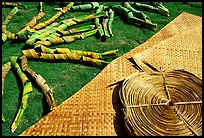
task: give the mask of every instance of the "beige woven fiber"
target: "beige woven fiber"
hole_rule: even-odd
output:
[[[164,70],[179,69],[183,69],[194,74],[200,78],[201,80],[202,76],[202,26],[197,26],[192,29],[184,31],[178,35],[176,35],[158,43],[150,48],[139,53],[134,56],[133,57],[136,62],[139,66],[145,70],[149,70],[149,67],[142,63],[142,61],[145,61],[152,65],[159,70],[161,67],[161,70],[166,71]]]
[[[138,73],[134,73],[127,77],[123,82],[123,84],[119,92],[119,96],[123,105],[124,118],[126,127],[128,131],[129,135],[144,136],[197,136],[201,136],[202,134],[202,80],[197,77],[193,74],[183,70],[174,70],[165,72],[159,71],[151,71],[147,72],[143,71]]]
[[[120,104],[118,92],[120,87],[119,82],[134,72],[139,72],[128,59],[133,57],[140,61],[139,59],[145,59],[158,68],[162,66],[162,69],[184,69],[195,74],[201,78],[202,76],[202,66],[201,62],[202,52],[201,36],[202,36],[200,29],[202,25],[202,18],[188,13],[182,13],[176,18],[144,43],[127,53],[113,61],[108,65],[92,80],[76,93],[61,104],[31,127],[23,132],[21,136],[67,136],[73,135],[76,136],[107,136],[126,135],[121,107]],[[177,49],[180,58],[174,57],[180,61],[172,61],[173,56],[169,53],[163,62],[164,56],[157,64],[158,57],[154,56],[150,59],[148,51],[149,49],[157,54],[151,47],[156,48],[156,50],[160,49],[164,52],[170,48],[174,53]],[[163,66],[168,60],[168,58],[171,59],[167,66]],[[188,39],[184,38],[189,34]],[[163,50],[161,45],[165,45]],[[159,66],[161,62],[165,63]],[[181,35],[185,35],[185,37],[179,36]],[[140,55],[137,57],[138,52]],[[190,44],[190,46],[186,45]]]

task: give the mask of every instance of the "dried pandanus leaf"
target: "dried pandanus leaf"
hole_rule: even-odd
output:
[[[14,7],[11,11],[7,16],[3,23],[2,24],[2,39],[3,43],[8,39],[16,39],[15,34],[14,34],[9,31],[8,32],[6,28],[8,24],[14,15],[17,13],[18,9],[17,7]]]
[[[38,23],[36,22],[43,18],[45,14],[44,13],[42,10],[42,2],[40,2],[39,7],[39,11],[37,15],[33,17],[31,21],[26,24],[24,28],[23,26],[23,29],[20,30],[16,35],[17,35],[19,39],[28,39],[29,37],[29,36],[33,35],[31,34],[37,30],[33,29],[32,28]]]
[[[88,57],[96,59],[104,59],[109,57],[112,56],[116,55],[116,52],[119,50],[113,50],[102,53],[90,52],[79,50],[71,50],[67,48],[58,48],[54,49],[48,48],[44,46],[41,46],[39,50],[39,47],[36,51],[44,53],[53,54],[71,54],[71,53],[75,54],[79,54],[79,55]]]
[[[118,50],[114,50],[105,52],[103,53],[89,52],[78,50],[71,50],[67,48],[56,48],[56,51],[61,54],[71,54],[69,53],[79,54],[79,55],[88,57],[96,59],[104,59],[109,57],[115,55]]]
[[[32,36],[26,41],[26,45],[28,46],[32,46],[36,44],[35,43],[37,39],[40,40],[46,41],[46,46],[52,45],[51,44],[49,41],[50,40],[45,40],[49,38],[51,40],[55,39],[59,39],[56,43],[58,43],[58,41],[60,41],[59,35],[59,34],[55,32],[59,31],[57,32],[63,31],[67,29],[67,27],[69,27],[76,24],[90,20],[95,18],[104,16],[105,14],[105,12],[101,12],[99,13],[94,13],[92,14],[79,17],[76,17],[69,19],[64,20],[59,23],[54,23],[53,26],[48,26],[44,29],[38,31],[32,34]],[[43,43],[45,43],[44,41]]]
[[[39,30],[48,25],[49,25],[58,19],[59,17],[67,12],[68,12],[68,11],[74,4],[74,2],[70,2],[67,6],[62,8],[62,10],[61,10],[54,15],[54,16],[47,20],[43,22],[41,22],[38,24],[34,26],[35,31],[36,30]]]
[[[157,24],[156,24],[149,22],[145,22],[144,20],[137,18],[133,15],[133,12],[126,8],[120,5],[116,5],[112,7],[114,11],[120,14],[120,15],[125,17],[128,23],[135,25],[142,26],[146,27],[150,29],[155,30],[157,29]]]
[[[21,62],[21,67],[23,71],[29,73],[34,80],[35,80],[37,84],[40,88],[45,96],[46,99],[49,106],[50,110],[53,110],[56,106],[56,105],[53,95],[52,89],[47,85],[45,80],[41,75],[36,73],[29,67],[28,68],[27,59],[25,55],[24,55],[19,58]]]
[[[2,66],[2,95],[3,97],[4,89],[4,82],[7,75],[11,68],[11,62],[10,61],[8,62],[3,65]],[[5,119],[2,112],[2,121],[6,122],[5,121]]]
[[[36,53],[34,49],[32,50],[24,50],[22,51],[25,56],[29,59],[40,59],[46,61],[71,61],[86,62],[91,63],[96,66],[103,66],[108,64],[109,63],[102,60],[90,58],[91,57],[82,56],[76,53],[64,54],[54,54],[40,53]]]
[[[44,41],[48,38],[53,37],[58,37],[61,35],[55,32],[57,31],[57,30],[53,28],[47,27],[43,29],[33,33],[30,37],[26,42],[25,44],[28,46],[34,46],[36,41]]]
[[[80,55],[75,53],[74,55],[74,53],[66,54],[53,54],[41,53],[42,57],[42,59],[46,60],[57,61],[77,61],[86,62],[90,63],[95,66],[104,66],[108,64],[110,62],[102,61],[104,60],[94,59],[89,57],[83,56]]]
[[[27,102],[29,95],[32,90],[32,85],[28,78],[26,76],[22,71],[18,63],[17,62],[18,57],[16,56],[11,56],[10,59],[11,65],[15,72],[17,72],[18,75],[21,79],[23,87],[23,91],[22,98],[21,102],[20,107],[15,118],[14,122],[12,123],[11,130],[12,133],[16,130],[19,125],[21,120],[23,116],[23,114],[27,106]]]
[[[99,59],[101,59],[108,58],[106,57],[112,56],[116,54],[117,50],[108,51],[103,53],[88,52],[84,51],[76,50],[70,50],[66,48],[59,48],[53,49],[47,48],[43,46],[42,46],[34,49],[22,50],[22,53],[29,59],[38,59],[52,61],[58,60],[65,61],[74,61],[89,62],[93,64],[94,65],[99,66],[103,66],[108,64],[109,63],[102,60]],[[38,52],[37,53],[35,49],[38,49],[36,50],[40,52]]]
[[[26,5],[22,5],[19,3],[14,3],[6,2],[2,2],[2,6],[5,7],[12,7],[10,8],[16,7],[20,9],[22,8],[27,9],[27,6]]]

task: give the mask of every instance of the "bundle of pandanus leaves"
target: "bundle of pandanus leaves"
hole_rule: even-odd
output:
[[[124,17],[125,21],[126,19],[128,23],[131,24],[138,26],[145,27],[153,30],[157,30],[158,26],[157,24],[153,23],[152,22],[150,18],[146,14],[139,10],[143,10],[150,11],[156,13],[163,14],[161,15],[169,16],[169,12],[167,8],[163,6],[162,2],[150,2],[146,3],[130,2],[125,2],[120,5],[115,5],[112,7],[115,12],[119,14],[119,15]]]
[[[127,2],[112,7],[101,5],[97,2],[62,2],[56,2],[56,4],[66,5],[62,8],[57,8],[58,12],[52,17],[45,21],[37,23],[37,22],[45,16],[42,7],[42,2],[39,3],[39,13],[30,20],[20,31],[15,34],[7,30],[7,25],[15,14],[22,8],[27,9],[25,5],[2,2],[2,6],[7,7],[11,7],[13,8],[2,24],[2,41],[3,43],[9,40],[25,41],[25,45],[28,49],[21,50],[21,56],[11,56],[9,61],[2,65],[2,95],[3,97],[4,81],[8,73],[11,69],[17,73],[22,82],[23,92],[20,107],[11,127],[11,132],[14,132],[20,124],[24,112],[27,106],[27,102],[29,95],[32,91],[32,82],[35,82],[42,91],[45,96],[50,109],[53,110],[57,106],[54,98],[52,89],[46,84],[46,80],[39,74],[32,70],[28,65],[28,60],[57,61],[67,61],[89,63],[96,66],[106,66],[109,62],[103,61],[107,58],[116,55],[117,50],[113,50],[102,53],[90,52],[78,50],[73,50],[66,48],[58,48],[52,49],[47,47],[59,44],[67,44],[77,40],[81,40],[93,35],[98,35],[102,41],[106,41],[106,38],[109,38],[113,36],[112,25],[114,18],[114,11],[125,17],[129,23],[149,28],[154,30],[157,28],[157,24],[152,23],[149,17],[137,9],[148,10],[168,16],[169,14],[167,9],[160,3],[151,2],[150,5],[133,2]],[[57,22],[57,19],[67,13],[69,11],[73,12],[76,11],[92,11],[92,14],[67,19]],[[69,29],[73,26],[85,22],[94,20],[94,25],[86,25]],[[2,121],[6,120],[2,113]]]
[[[107,58],[116,55],[117,50],[113,50],[102,53],[90,52],[83,51],[79,50],[71,50],[67,48],[60,48],[52,49],[47,47],[53,45],[73,42],[77,40],[84,39],[97,33],[97,28],[93,25],[86,25],[79,27],[69,29],[69,27],[80,23],[89,21],[96,18],[102,18],[107,14],[103,11],[99,12],[88,15],[63,20],[59,22],[55,22],[58,18],[70,10],[70,8],[74,5],[74,1],[69,3],[59,11],[55,15],[49,19],[43,22],[37,23],[39,20],[45,16],[42,9],[42,2],[40,2],[39,9],[39,13],[29,22],[17,33],[15,34],[7,30],[7,26],[11,19],[16,14],[19,9],[19,4],[3,3],[1,4],[7,5],[14,7],[8,15],[2,25],[2,41],[4,42],[7,40],[24,40],[25,44],[28,49],[22,50],[22,55],[18,56],[11,56],[9,61],[2,65],[2,94],[3,96],[4,85],[4,81],[8,73],[11,69],[18,74],[19,77],[22,82],[23,92],[20,107],[16,116],[11,126],[11,132],[14,132],[20,124],[22,118],[27,105],[29,95],[32,91],[33,87],[32,82],[35,82],[42,91],[45,96],[50,109],[53,110],[57,106],[54,98],[52,89],[46,84],[46,80],[39,74],[37,73],[28,66],[28,61],[33,59],[37,60],[50,61],[70,61],[90,63],[93,65],[101,67],[102,66],[106,66],[109,62],[103,60]],[[2,113],[2,121],[6,121],[6,120]]]

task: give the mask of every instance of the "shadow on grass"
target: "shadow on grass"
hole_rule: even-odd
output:
[[[99,69],[103,69],[109,64],[107,63],[102,63],[102,66],[93,65],[92,63],[85,61],[70,61],[72,60],[68,61],[62,59],[52,60],[35,59],[27,59],[30,61],[42,62],[53,63],[63,63],[67,62],[75,64],[79,64],[90,67],[94,67]]]
[[[125,24],[127,25],[131,25],[139,28],[144,30],[153,31],[154,33],[154,30],[149,28],[148,28],[146,24],[139,24],[133,20],[131,19],[130,21],[132,22],[128,22],[128,19],[124,16],[122,16],[117,13],[116,15],[119,16],[120,20]],[[158,30],[158,29],[157,28],[157,30]]]
[[[19,100],[16,112],[12,121],[13,123],[15,119],[19,109],[21,107],[21,103],[23,94],[22,90],[23,92],[23,87],[22,82],[16,71],[15,72],[12,68],[11,70],[14,75],[16,79],[16,82],[18,86],[20,93],[19,91],[19,95],[18,100]]]
[[[47,103],[45,95],[43,95],[42,106],[43,104],[43,111],[42,116],[43,116],[47,115],[50,111],[48,103]]]
[[[18,39],[19,40],[11,40],[10,42],[11,46],[12,44],[16,44],[25,43],[26,40],[22,40]]]

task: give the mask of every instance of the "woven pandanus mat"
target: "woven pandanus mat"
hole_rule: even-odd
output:
[[[132,63],[128,59],[132,57],[137,53],[149,48],[155,44],[171,37],[177,35],[182,32],[193,28],[196,26],[201,26],[202,22],[201,16],[200,17],[186,13],[182,13],[170,23],[160,31],[154,35],[154,39],[151,38],[141,45],[122,56],[118,58],[113,61],[102,70],[97,76],[81,89],[72,96],[66,100],[55,109],[40,120],[35,124],[21,134],[23,136],[33,135],[34,136],[56,135],[64,136],[73,135],[77,136],[98,135],[102,136],[109,135],[113,136],[118,135],[126,135],[124,127],[124,121],[123,121],[118,92],[120,87],[119,85],[113,85],[116,84],[131,74],[139,71],[135,69]],[[192,35],[197,35],[195,34],[189,34]],[[172,29],[171,23],[173,27]]]
[[[147,62],[152,65],[158,70],[161,68],[162,70],[177,69],[183,69],[194,74],[200,78],[201,80],[202,78],[202,25],[195,27],[192,29],[187,30],[183,32],[178,35],[176,35],[158,43],[150,48],[143,51],[133,56],[134,60],[140,67],[146,71],[150,69],[147,65],[143,64],[143,63]]]

